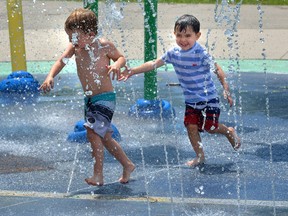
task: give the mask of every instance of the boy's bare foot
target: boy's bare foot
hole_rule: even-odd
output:
[[[119,180],[120,183],[125,184],[129,182],[130,177],[131,173],[135,170],[135,166],[132,162],[129,166],[123,168],[123,173],[120,179]]]
[[[196,167],[197,166],[205,163],[205,158],[200,159],[200,158],[197,157],[195,158],[190,161],[186,162],[186,165],[192,167]]]
[[[229,135],[228,133],[227,137],[232,146],[235,151],[237,151],[241,146],[241,140],[237,135],[235,129],[231,127],[229,127],[228,129],[229,131]]]
[[[97,186],[103,186],[104,183],[103,178],[96,177],[92,177],[90,178],[86,178],[85,180],[88,185]]]

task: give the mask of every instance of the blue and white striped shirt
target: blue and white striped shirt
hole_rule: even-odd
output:
[[[188,50],[183,50],[179,47],[174,47],[168,50],[161,58],[165,63],[170,63],[172,64],[177,75],[179,81],[182,88],[186,104],[191,104],[192,105],[199,102],[207,102],[210,100],[218,97],[217,91],[214,83],[211,76],[211,71],[215,70],[215,63],[212,58],[204,48],[200,44],[196,42],[192,48]]]

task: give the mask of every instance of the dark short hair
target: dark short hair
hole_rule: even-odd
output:
[[[68,30],[73,30],[77,29],[81,30],[85,33],[87,34],[88,33],[93,32],[96,34],[97,34],[98,28],[98,20],[94,12],[88,9],[80,8],[78,8],[73,11],[66,20],[65,25],[65,29]]]
[[[176,23],[175,21],[174,31],[179,30],[181,33],[184,29],[184,31],[188,28],[186,27],[191,27],[194,32],[197,33],[200,31],[200,23],[199,21],[195,16],[187,14],[185,14],[183,15],[177,19]]]

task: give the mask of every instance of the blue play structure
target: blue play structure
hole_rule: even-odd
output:
[[[162,99],[148,100],[142,99],[138,99],[135,105],[131,106],[129,109],[128,115],[131,116],[139,117],[145,119],[151,118],[152,119],[170,119],[175,117],[175,111],[174,109],[168,101]]]
[[[24,103],[28,103],[35,102],[37,99],[39,95],[39,82],[29,73],[25,71],[15,71],[7,76],[7,78],[1,81],[0,84],[0,101],[5,104],[9,104],[19,102]]]
[[[68,134],[67,140],[71,142],[86,143],[88,142],[87,137],[87,132],[84,126],[85,121],[83,120],[77,121],[74,127],[74,131]],[[121,141],[121,136],[119,132],[116,127],[112,124],[113,134],[112,133],[112,138],[116,140],[117,142]]]

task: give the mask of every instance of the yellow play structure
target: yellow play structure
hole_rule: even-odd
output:
[[[21,70],[25,71],[27,70],[26,59],[25,47],[24,32],[23,22],[22,9],[22,0],[6,0],[7,2],[8,24],[9,28],[10,50],[11,55],[11,59],[12,71],[17,71]]]

